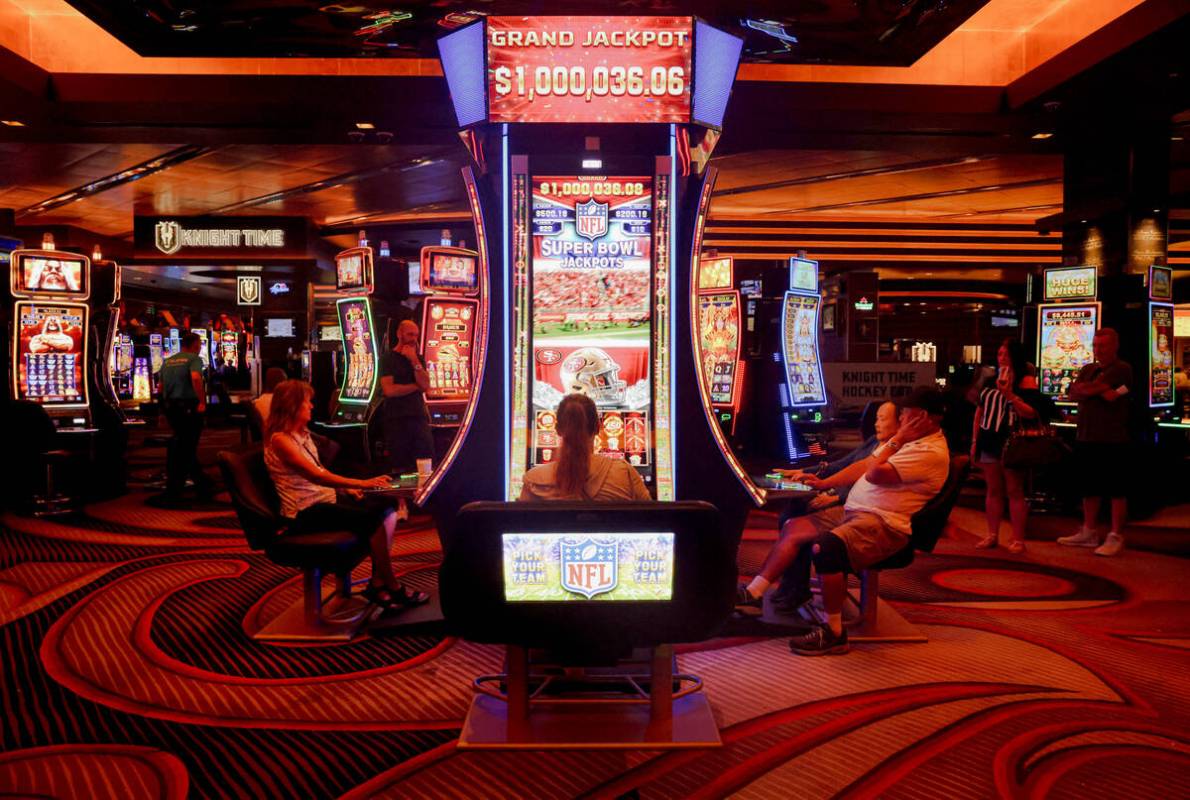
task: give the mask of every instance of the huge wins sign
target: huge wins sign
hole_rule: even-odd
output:
[[[490,17],[487,29],[489,121],[514,123],[577,122],[684,122],[690,119],[692,38],[690,17],[544,17]]]

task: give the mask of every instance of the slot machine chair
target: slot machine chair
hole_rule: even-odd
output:
[[[674,672],[673,643],[702,641],[715,636],[733,611],[737,544],[723,526],[718,510],[706,502],[544,503],[472,502],[460,509],[443,541],[444,557],[440,577],[440,595],[449,633],[472,641],[506,645],[506,673],[476,677],[476,692],[460,740],[459,748],[706,747],[722,744],[699,678]],[[675,533],[672,596],[668,601],[621,601],[509,602],[504,599],[502,534],[539,532],[592,533],[670,531]],[[626,656],[644,650],[648,671],[616,669]],[[630,686],[630,694],[592,696],[593,688],[613,684]],[[554,695],[550,684],[564,688]],[[564,689],[576,688],[581,699]]]
[[[860,571],[858,575],[860,584],[859,615],[847,621],[849,639],[857,641],[925,641],[925,637],[890,608],[880,611],[878,593],[880,573],[885,570],[906,568],[913,562],[917,551],[931,553],[946,529],[950,514],[956,504],[963,485],[970,472],[970,458],[961,454],[951,456],[948,476],[941,490],[922,508],[911,517],[911,531],[909,544],[905,548],[880,562]],[[893,622],[898,624],[881,626],[881,618],[894,615]]]
[[[56,447],[59,439],[57,429],[49,415],[41,405],[35,402],[14,400],[7,404],[5,418],[6,428],[10,432],[7,441],[14,463],[37,464],[42,470],[13,470],[6,484],[7,504],[18,509],[31,511],[36,517],[72,513],[78,505],[78,498],[60,493],[59,469],[79,460],[86,460],[86,454]],[[44,475],[44,484],[38,477]]]
[[[351,572],[369,553],[368,543],[347,530],[304,534],[287,534],[286,521],[280,514],[280,502],[264,461],[263,445],[253,444],[218,453],[219,466],[238,519],[250,547],[263,552],[274,563],[300,569],[305,577],[302,606],[287,609],[254,635],[255,639],[269,641],[350,640],[362,628],[371,606],[352,596]],[[327,572],[338,577],[335,608],[324,608],[322,578]],[[325,445],[332,457],[338,446],[332,442]]]

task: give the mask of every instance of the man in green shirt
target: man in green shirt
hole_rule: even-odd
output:
[[[164,361],[161,368],[161,399],[165,414],[174,434],[168,449],[166,471],[167,475],[165,498],[171,502],[180,500],[187,477],[192,477],[201,498],[212,495],[212,483],[202,470],[198,460],[197,452],[203,426],[203,416],[206,410],[206,394],[202,372],[203,366],[199,354],[202,344],[201,337],[190,331],[182,337],[180,351]]]

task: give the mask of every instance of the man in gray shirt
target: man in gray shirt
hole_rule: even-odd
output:
[[[1081,369],[1070,389],[1070,397],[1078,402],[1078,424],[1076,442],[1077,475],[1083,498],[1083,526],[1077,534],[1059,538],[1060,545],[1094,548],[1095,555],[1116,556],[1123,548],[1122,528],[1126,515],[1129,483],[1125,478],[1130,472],[1134,457],[1129,428],[1129,395],[1133,382],[1133,372],[1130,364],[1118,358],[1119,340],[1117,332],[1110,328],[1101,328],[1093,339],[1094,361]],[[1095,528],[1104,495],[1109,497],[1111,505],[1111,529],[1101,544]]]

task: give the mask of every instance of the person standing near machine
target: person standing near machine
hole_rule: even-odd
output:
[[[425,395],[430,386],[430,380],[417,349],[420,328],[411,320],[404,320],[397,327],[395,347],[385,357],[381,377],[381,390],[384,397],[383,406],[385,436],[393,471],[399,474],[415,467],[417,460],[433,458],[433,441]],[[397,512],[399,521],[408,519],[407,503],[402,499]]]
[[[1128,472],[1132,462],[1128,394],[1133,382],[1132,366],[1118,357],[1119,337],[1113,328],[1100,328],[1092,339],[1095,361],[1082,367],[1070,389],[1070,397],[1079,403],[1076,445],[1076,462],[1080,468],[1080,487],[1083,493],[1083,526],[1077,534],[1058,538],[1060,545],[1094,548],[1095,555],[1114,557],[1124,548],[1122,529],[1127,512]],[[1101,545],[1095,527],[1104,495],[1110,498],[1111,528]]]
[[[182,338],[180,351],[164,361],[161,370],[161,395],[164,412],[174,434],[167,452],[167,478],[165,498],[169,503],[180,501],[187,477],[192,477],[201,500],[208,499],[213,495],[211,481],[202,471],[197,454],[206,408],[206,393],[202,372],[203,367],[200,355],[202,340],[198,334],[189,331]]]

